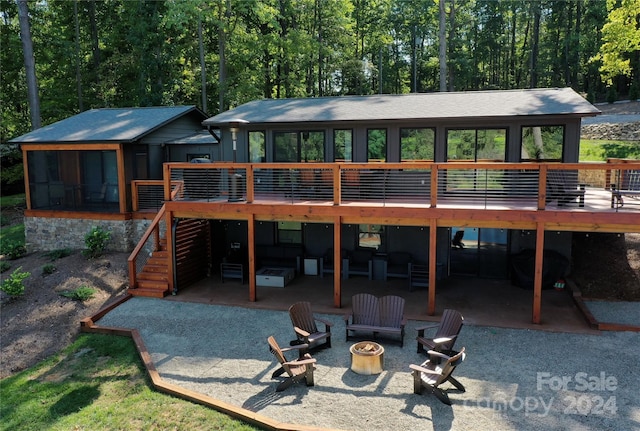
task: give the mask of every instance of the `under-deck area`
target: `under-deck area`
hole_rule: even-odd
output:
[[[466,322],[475,325],[577,332],[596,332],[589,327],[585,317],[574,302],[568,287],[561,291],[551,289],[542,291],[541,320],[539,325],[531,322],[533,291],[514,286],[509,281],[460,277],[451,277],[438,283],[436,298],[436,312],[433,316],[427,315],[428,289],[408,290],[407,280],[372,281],[364,277],[354,277],[342,282],[342,305],[339,309],[333,305],[333,286],[331,278],[299,275],[284,288],[272,287],[257,287],[257,298],[255,302],[249,300],[249,284],[233,280],[220,281],[220,275],[216,274],[178,291],[176,295],[166,298],[170,300],[260,308],[286,311],[291,304],[298,301],[310,301],[315,312],[329,314],[346,314],[350,311],[352,295],[365,292],[378,296],[397,295],[406,299],[405,317],[412,320],[439,321],[443,310],[447,308],[456,309],[464,315]],[[341,334],[344,328],[340,327],[333,330]]]

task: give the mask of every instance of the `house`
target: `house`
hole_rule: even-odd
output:
[[[532,289],[532,321],[539,324],[542,289],[570,272],[571,236],[576,232],[639,232],[640,208],[628,204],[621,208],[610,206],[613,183],[623,184],[626,173],[640,169],[640,162],[588,164],[578,163],[581,119],[600,112],[570,88],[521,90],[256,100],[202,121],[202,125],[218,145],[210,163],[189,163],[177,156],[162,168],[162,205],[158,212],[141,213],[138,182],[131,180],[132,217],[154,218],[140,238],[130,258],[130,294],[152,296],[179,294],[183,287],[212,275],[245,282],[249,301],[257,301],[257,286],[284,286],[293,277],[326,277],[333,280],[333,306],[342,306],[342,282],[350,277],[366,277],[376,283],[393,277],[405,280],[408,289],[428,288],[427,314],[434,314],[438,283],[450,276],[509,279]]]
[[[213,160],[219,153],[217,141],[200,126],[207,114],[192,106],[104,109],[92,109],[13,139],[10,143],[19,144],[23,153],[27,208],[25,212],[25,230],[27,246],[31,250],[47,250],[63,248],[84,248],[84,235],[94,226],[99,225],[112,232],[111,249],[130,252],[148,224],[149,214],[139,213],[146,206],[157,211],[162,205],[163,163],[167,161],[187,161],[196,157],[207,157]],[[132,207],[132,194],[135,194],[136,207]],[[208,138],[201,136],[204,130]]]

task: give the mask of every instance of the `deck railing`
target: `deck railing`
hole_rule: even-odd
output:
[[[166,165],[172,184],[184,187],[172,200],[223,201],[255,203],[325,204],[330,203],[337,205],[370,203],[375,205],[394,206],[467,207],[471,204],[486,208],[499,207],[508,202],[526,209],[541,210],[549,206],[558,209],[592,205],[596,209],[609,210],[613,207],[611,184],[622,184],[631,172],[640,171],[640,161],[627,161],[623,163],[526,163],[466,162],[434,163],[425,162],[391,163],[271,163],[249,164],[212,163],[206,164],[170,163]],[[640,204],[630,210],[640,211]]]

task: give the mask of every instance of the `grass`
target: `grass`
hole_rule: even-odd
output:
[[[579,158],[580,162],[604,162],[608,158],[621,158],[640,159],[640,143],[631,141],[591,140],[581,139],[580,144],[580,151]]]
[[[97,334],[81,334],[73,344],[58,354],[25,371],[0,381],[0,430],[38,431],[43,430],[167,430],[228,430],[233,431],[256,430],[256,428],[207,407],[154,391],[139,358],[132,340],[126,337]]]
[[[0,245],[5,244],[16,243],[24,245],[25,241],[24,224],[17,224],[19,225],[7,226],[0,226]],[[0,215],[4,209],[25,205],[25,194],[17,194],[19,195],[0,196]]]

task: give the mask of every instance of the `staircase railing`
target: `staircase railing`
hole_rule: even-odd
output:
[[[128,258],[129,278],[129,285],[132,289],[137,288],[137,275],[140,274],[154,251],[160,250],[160,232],[161,224],[164,220],[164,216],[167,208],[163,205]]]

